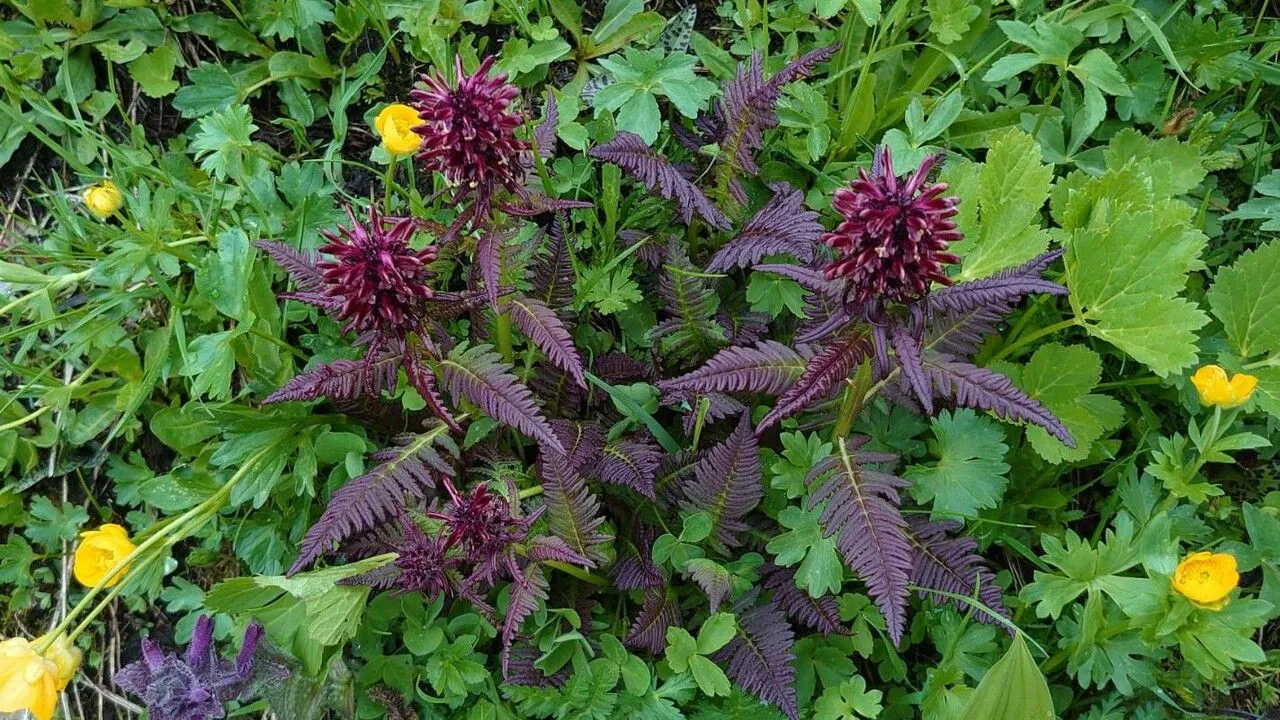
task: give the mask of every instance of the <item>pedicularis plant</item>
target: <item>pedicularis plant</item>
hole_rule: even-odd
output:
[[[19,164],[0,270],[4,382],[0,383],[0,594],[12,612],[0,646],[0,713],[218,718],[268,711],[278,718],[978,719],[1253,717],[1276,705],[1280,588],[1280,493],[1272,447],[1280,404],[1280,243],[1268,239],[1280,194],[1272,164],[1273,21],[1182,5],[811,2],[693,3],[666,18],[639,2],[250,2],[239,8],[114,7],[56,1],[15,6],[1,23],[0,159]]]

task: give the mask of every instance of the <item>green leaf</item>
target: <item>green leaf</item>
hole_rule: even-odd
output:
[[[34,542],[50,549],[59,549],[62,542],[74,541],[80,529],[89,519],[87,512],[78,505],[69,503],[57,507],[45,495],[35,495],[28,510],[27,526],[23,533]]]
[[[1136,565],[1140,560],[1139,548],[1135,544],[1133,519],[1126,512],[1117,514],[1114,528],[1106,531],[1104,540],[1095,548],[1070,529],[1062,539],[1046,534],[1041,539],[1044,562],[1057,568],[1058,572],[1035,571],[1032,583],[1026,586],[1021,593],[1023,601],[1036,604],[1036,617],[1058,617],[1064,607],[1087,591],[1091,601],[1096,601],[1100,594],[1105,594],[1118,602],[1133,597],[1134,589],[1147,581],[1142,578],[1120,577],[1120,573]]]
[[[1280,170],[1273,170],[1270,174],[1262,179],[1255,185],[1254,190],[1262,197],[1256,197],[1242,204],[1234,211],[1224,216],[1222,220],[1234,220],[1261,219],[1266,221],[1259,228],[1266,231],[1280,231]]]
[[[1175,200],[1162,200],[1137,211],[1116,213],[1072,231],[1066,245],[1066,283],[1070,290],[1070,300],[1078,318],[1090,335],[1109,342],[1151,368],[1157,374],[1165,377],[1192,365],[1197,359],[1196,330],[1208,323],[1208,317],[1192,302],[1178,295],[1186,285],[1188,272],[1199,265],[1199,254],[1207,239],[1189,223],[1195,208]],[[1100,191],[1107,176],[1082,191],[1104,204],[1109,198]],[[1095,205],[1093,214],[1101,213],[1105,206]]]
[[[731,641],[737,632],[736,621],[732,613],[721,612],[712,615],[705,620],[699,630],[696,643],[698,654],[709,655],[719,650]]]
[[[912,465],[902,476],[912,482],[912,495],[923,504],[931,502],[934,514],[976,515],[979,510],[997,507],[1007,485],[1009,465],[1003,461],[1008,448],[1003,441],[1004,432],[1000,426],[985,416],[980,416],[970,408],[952,412],[944,411],[932,420],[938,458],[934,465]]]
[[[689,661],[690,669],[699,688],[704,694],[712,697],[729,695],[733,687],[722,669],[708,658],[701,655],[695,655]]]
[[[1119,427],[1123,420],[1123,406],[1110,396],[1091,393],[1101,377],[1101,360],[1095,352],[1081,345],[1064,346],[1056,342],[1039,347],[1014,382],[1027,394],[1040,402],[1064,422],[1077,444],[1076,448],[1071,449],[1039,427],[1027,427],[1027,437],[1037,454],[1053,464],[1082,461],[1090,455],[1092,445],[1106,433]]]
[[[880,690],[867,690],[865,679],[858,674],[836,685],[826,687],[820,698],[814,704],[814,720],[854,720],[858,718],[877,718],[882,710],[881,702],[883,695]]]
[[[1207,297],[1212,313],[1222,322],[1230,347],[1243,359],[1280,349],[1280,241],[1273,241],[1242,254],[1229,266],[1219,270]]]
[[[684,672],[688,669],[690,660],[698,654],[697,642],[688,631],[680,627],[668,627],[666,635],[667,645],[665,653],[668,663],[675,672]]]
[[[178,89],[179,85],[173,78],[179,53],[171,46],[165,43],[129,63],[128,68],[131,76],[145,95],[154,98],[164,97]]]
[[[779,437],[783,450],[779,459],[770,466],[773,477],[770,484],[773,488],[785,490],[789,500],[802,496],[807,490],[807,477],[811,468],[831,454],[832,444],[823,441],[818,433],[806,435],[801,432],[782,432]]]
[[[206,256],[206,263],[196,272],[196,286],[199,292],[223,313],[232,318],[241,319],[247,307],[248,293],[247,289],[254,251],[245,232],[237,227],[221,232],[217,238],[217,253]]]
[[[37,559],[35,552],[22,536],[15,533],[11,533],[4,545],[0,545],[0,584],[17,587],[27,587],[35,583],[31,571],[31,566]]]
[[[789,311],[794,317],[805,318],[805,303],[806,291],[794,280],[773,273],[752,271],[746,292],[746,296],[752,311],[768,313],[771,317],[777,319],[784,311]]]
[[[1106,52],[1098,48],[1093,48],[1086,52],[1077,62],[1070,65],[1069,69],[1083,85],[1090,85],[1109,95],[1128,97],[1132,94],[1124,77],[1116,64]]]
[[[959,41],[970,28],[970,23],[981,14],[981,8],[968,0],[928,0],[927,6],[930,18],[930,30],[936,37],[939,44],[946,45]]]
[[[1050,243],[1048,233],[1041,227],[1041,212],[1049,193],[1053,173],[1052,166],[1042,163],[1039,142],[1022,130],[1012,130],[996,136],[983,164],[959,164],[947,168],[942,179],[953,186],[950,192],[966,199],[960,203],[956,223],[966,239],[953,245],[951,249],[963,258],[958,280],[969,280],[986,277],[1002,269],[1019,265],[1044,252]]]
[[[1207,175],[1197,146],[1169,137],[1154,140],[1131,128],[1125,128],[1116,134],[1109,143],[1105,153],[1105,165],[1112,170],[1119,170],[1131,165],[1142,173],[1156,200],[1184,194],[1195,188]]]
[[[203,63],[197,67],[188,71],[188,84],[179,89],[173,100],[173,105],[180,113],[182,117],[189,119],[205,116],[214,111],[225,110],[237,102],[239,88],[233,76],[222,65],[215,63]]]
[[[1244,503],[1242,507],[1244,523],[1247,530],[1250,543],[1258,555],[1262,569],[1263,584],[1259,597],[1280,609],[1280,519],[1260,508],[1249,503]]]
[[[1033,659],[1020,632],[1015,637],[1009,650],[985,675],[968,702],[962,715],[962,720],[1052,720],[1055,716],[1052,698],[1045,677]]]
[[[600,22],[596,25],[591,34],[591,38],[597,43],[601,43],[620,30],[629,21],[644,10],[644,0],[608,0],[604,7]]]
[[[221,180],[241,174],[247,153],[252,144],[251,135],[259,129],[252,121],[249,108],[242,104],[224,111],[215,111],[199,120],[190,146],[191,150],[201,162],[201,168]]]
[[[836,548],[834,538],[824,536],[820,525],[818,512],[794,506],[787,506],[779,512],[778,521],[789,530],[778,534],[767,543],[766,549],[775,556],[775,562],[782,566],[789,566],[799,563],[795,576],[797,586],[807,591],[814,598],[839,592],[843,586],[844,566]]]

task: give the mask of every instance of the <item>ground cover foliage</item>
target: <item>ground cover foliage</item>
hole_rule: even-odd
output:
[[[0,712],[30,710],[39,718],[539,718],[745,719],[1260,718],[1280,713],[1280,308],[1280,172],[1276,167],[1279,25],[1267,3],[812,0],[470,0],[254,0],[242,3],[16,0],[0,8],[0,199],[0,604]]]

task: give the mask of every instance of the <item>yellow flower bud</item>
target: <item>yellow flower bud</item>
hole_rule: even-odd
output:
[[[72,676],[79,661],[79,652],[70,646],[70,642],[55,642],[43,655],[35,650],[39,643],[33,643],[23,638],[12,638],[0,642],[0,713],[30,712],[38,720],[50,720],[53,716],[59,693]]]
[[[380,137],[384,148],[394,157],[402,157],[415,153],[421,145],[422,139],[413,129],[422,124],[416,110],[407,105],[397,103],[389,105],[382,110],[375,119],[374,126]]]
[[[57,686],[59,691],[63,690],[74,676],[78,669],[82,658],[82,653],[72,642],[66,633],[62,633],[43,650],[43,656],[54,664],[56,670],[55,677]],[[48,634],[37,638],[31,643],[33,647],[40,648],[48,642]]]
[[[1257,377],[1243,373],[1237,374],[1229,379],[1225,370],[1217,365],[1202,366],[1191,378],[1203,405],[1216,406],[1226,409],[1234,408],[1244,404],[1249,399],[1257,384]]]
[[[130,540],[124,527],[116,524],[105,524],[96,530],[81,532],[81,541],[75,552],[73,568],[75,579],[89,588],[102,582],[108,572],[136,548]],[[117,583],[127,570],[127,566],[105,583],[105,587],[110,587]]]
[[[1209,609],[1218,610],[1225,606],[1228,596],[1238,585],[1240,577],[1237,571],[1237,562],[1233,555],[1225,553],[1196,552],[1188,556],[1179,563],[1172,578],[1172,587],[1179,593],[1196,604]]]
[[[101,184],[95,185],[86,190],[83,197],[86,207],[96,216],[101,219],[105,219],[119,210],[123,205],[124,201],[123,194],[111,180],[104,180]]]

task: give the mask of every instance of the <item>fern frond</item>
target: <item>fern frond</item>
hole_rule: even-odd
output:
[[[615,164],[643,183],[651,191],[656,191],[664,198],[675,201],[684,224],[689,224],[695,213],[712,227],[721,230],[728,230],[731,225],[729,219],[708,199],[706,195],[665,158],[650,149],[641,137],[629,132],[621,131],[610,142],[590,148],[588,155]]]
[[[924,369],[921,345],[911,329],[896,322],[890,329],[889,337],[903,377],[926,414],[933,414],[933,390]]]
[[[804,193],[781,181],[771,186],[775,194],[743,227],[735,237],[717,251],[708,266],[709,272],[722,272],[737,267],[750,267],[766,256],[785,253],[793,255],[807,263],[813,260],[815,247],[824,230],[818,219],[818,213],[804,208]]]
[[[726,440],[710,448],[694,467],[694,480],[682,486],[685,501],[682,506],[689,512],[706,511],[712,518],[712,535],[728,549],[742,545],[738,535],[751,528],[743,520],[758,504],[763,496],[763,474],[757,441],[751,427],[749,415],[744,414],[737,427]]]
[[[899,489],[910,485],[907,481],[888,473],[871,469],[869,465],[891,461],[894,456],[872,453],[859,453],[843,438],[836,438],[836,454],[820,462],[811,469],[808,479],[811,490],[809,508],[823,505],[819,521],[827,535],[835,537],[837,547],[848,567],[858,573],[885,619],[889,635],[895,644],[900,642],[904,630],[909,578],[912,567],[911,549],[906,536],[906,523],[900,512]]]
[[[788,617],[806,627],[826,635],[837,634],[849,634],[840,618],[836,595],[827,594],[817,598],[811,597],[808,592],[799,588],[796,583],[794,570],[767,563],[761,570],[762,587],[772,593],[773,600],[784,610]]]
[[[319,257],[317,252],[297,249],[284,243],[259,239],[252,244],[267,253],[278,265],[285,269],[299,291],[307,293],[322,293],[328,285],[317,265]]]
[[[669,594],[665,585],[645,590],[642,608],[629,630],[624,642],[631,649],[646,651],[654,655],[662,655],[666,647],[666,633],[668,628],[680,624],[678,600]]]
[[[538,441],[544,447],[563,455],[564,449],[547,420],[535,404],[531,392],[511,371],[511,366],[503,362],[489,344],[467,347],[465,343],[456,347],[440,363],[440,379],[449,390],[456,404],[463,397],[477,405],[491,418],[516,429]]]
[[[658,382],[658,386],[663,392],[678,391],[699,393],[716,392],[744,392],[778,394],[793,386],[806,369],[806,361],[793,349],[776,341],[765,340],[752,347],[731,347],[721,350],[698,369],[679,377]]]
[[[926,357],[924,366],[938,394],[953,400],[961,406],[988,411],[1007,421],[1019,421],[1037,425],[1070,448],[1075,448],[1075,441],[1063,423],[1049,410],[1015,386],[1005,375],[966,363]]]
[[[538,464],[540,482],[544,490],[545,516],[550,531],[565,542],[572,551],[593,563],[600,563],[608,559],[601,546],[613,539],[599,530],[604,521],[598,501],[578,474],[565,466],[564,458],[544,455]]]
[[[547,599],[549,586],[541,566],[537,564],[530,564],[518,575],[513,579],[509,587],[509,602],[501,628],[502,645],[504,649],[510,647],[525,620],[538,610],[539,604]],[[505,674],[509,670],[504,662],[503,670]]]
[[[516,296],[507,301],[504,308],[520,330],[552,363],[568,372],[582,388],[586,389],[585,368],[577,349],[566,327],[554,311],[539,300],[524,296]]]
[[[422,499],[435,485],[434,474],[454,476],[454,469],[440,452],[441,448],[456,459],[459,452],[443,423],[424,433],[397,437],[396,446],[374,453],[370,459],[377,464],[371,471],[349,481],[334,493],[320,518],[308,531],[302,542],[298,558],[290,569],[289,574],[297,573],[337,544],[353,536],[370,530],[401,512],[405,504]]]
[[[770,602],[749,609],[737,615],[737,635],[712,658],[725,669],[726,675],[741,688],[756,695],[762,701],[776,706],[791,720],[799,720],[795,681],[793,630],[786,621],[783,610],[776,603]]]
[[[778,399],[774,407],[761,421],[755,433],[760,434],[771,426],[825,398],[842,382],[847,379],[852,369],[870,353],[870,345],[860,333],[848,333],[827,345],[810,360],[799,378]]]
[[[994,574],[976,552],[977,542],[968,536],[951,536],[962,526],[957,522],[930,522],[923,516],[913,516],[909,521],[908,540],[912,545],[913,561],[910,582],[917,586],[969,597],[976,597],[986,606],[1006,618],[1011,616],[1003,603],[1002,593]],[[997,621],[987,613],[978,611],[974,615],[979,622],[992,624]],[[963,613],[972,610],[970,605],[959,600],[951,600]],[[923,591],[919,594],[923,597],[930,595]]]
[[[346,401],[358,399],[368,394],[379,395],[382,390],[394,390],[397,382],[397,371],[401,357],[391,354],[368,364],[362,360],[338,360],[328,364],[323,364],[297,375],[262,401],[263,405],[294,401],[308,401],[323,397],[333,401]],[[368,384],[372,384],[372,393],[368,393]]]
[[[564,226],[563,216],[556,214],[545,229],[545,246],[530,264],[526,276],[538,298],[551,307],[566,307],[574,300],[575,294],[574,285],[576,277]]]
[[[655,499],[654,484],[655,476],[662,457],[662,452],[654,443],[638,440],[622,440],[609,443],[605,446],[599,466],[599,477],[602,482],[629,488],[651,499]]]

